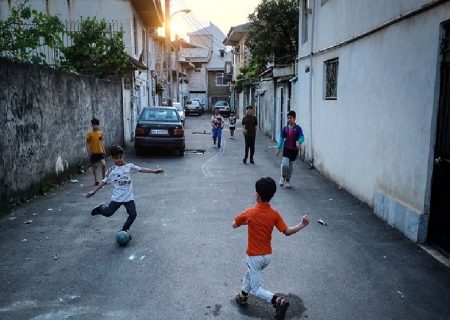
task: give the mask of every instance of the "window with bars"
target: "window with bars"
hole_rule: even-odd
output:
[[[333,58],[335,59],[331,59],[324,62],[324,67],[325,71],[324,74],[325,80],[324,78],[325,88],[325,100],[337,100],[337,87],[338,73],[339,59],[337,58]]]

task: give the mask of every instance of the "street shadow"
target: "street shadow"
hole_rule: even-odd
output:
[[[248,317],[260,319],[269,319],[273,320],[275,315],[275,308],[271,305],[250,295],[249,296],[248,301],[248,305],[245,307],[240,306],[236,303],[234,299],[229,302],[238,310],[240,314]],[[286,314],[285,319],[301,319],[304,315],[306,308],[304,305],[303,300],[298,296],[292,294],[284,295],[286,294],[275,293],[282,296],[286,297],[289,302],[289,307]]]

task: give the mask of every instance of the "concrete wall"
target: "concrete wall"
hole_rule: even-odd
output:
[[[201,68],[194,69],[190,69],[188,73],[189,85],[190,91],[207,92],[207,73],[206,64],[202,63]]]
[[[108,22],[114,22],[119,24],[123,29],[123,37],[126,53],[138,60],[145,45],[143,42],[143,34],[145,31],[147,40],[150,35],[138,13],[129,0],[70,0],[66,1],[52,0],[30,0],[27,4],[33,8],[49,15],[57,16],[62,22],[69,21],[73,22],[80,21],[89,17],[95,17],[99,20],[104,19]],[[127,117],[122,120],[129,123],[125,128],[126,131],[125,136],[126,142],[129,143],[134,139],[134,130],[139,113],[146,106],[153,105],[153,99],[149,94],[149,90],[153,85],[150,71],[133,71],[135,90],[128,92],[124,91],[124,95],[133,97],[133,101],[124,100],[124,107],[128,109],[126,111]],[[6,18],[9,14],[10,8],[20,2],[17,0],[0,0],[0,18]],[[153,40],[147,44],[147,56],[144,55],[144,63],[150,66],[151,71],[158,52],[154,52]],[[134,21],[136,24],[136,39],[134,35]]]
[[[123,120],[121,100],[121,83],[96,79],[89,77],[71,75],[45,67],[25,64],[16,64],[0,59],[0,200],[4,201],[16,197],[21,197],[30,192],[34,192],[44,182],[67,179],[69,172],[88,160],[85,145],[85,135],[91,127],[90,121],[93,117],[97,117],[105,134],[106,147],[116,144],[123,144]]]
[[[300,46],[298,81],[296,83],[295,108],[300,114],[301,124],[305,132],[307,157],[313,159],[316,168],[362,200],[375,207],[377,213],[402,231],[410,238],[416,241],[424,241],[423,224],[428,220],[423,217],[428,215],[429,197],[439,84],[438,76],[441,23],[450,19],[450,3],[446,3],[378,30],[357,40],[342,44],[342,41],[351,39],[404,13],[421,7],[426,1],[330,1],[320,7],[320,1],[314,1],[313,16],[309,16],[309,33],[314,25],[314,36],[310,32],[308,42]],[[324,61],[333,58],[339,58],[337,100],[324,100]],[[308,53],[315,52],[313,59]]]

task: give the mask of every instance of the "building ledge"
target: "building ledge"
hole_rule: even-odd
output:
[[[145,64],[140,61],[129,55],[127,55],[128,59],[128,67],[127,65],[128,70],[148,70],[148,68]]]
[[[149,28],[153,28],[162,27],[164,22],[164,17],[162,8],[160,0],[130,0],[131,3],[136,10],[136,11],[143,20],[145,26]]]

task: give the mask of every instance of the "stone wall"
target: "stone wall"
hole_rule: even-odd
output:
[[[101,127],[105,134],[105,144],[107,148],[113,144],[123,144],[123,114],[121,100],[121,82],[101,80],[86,76],[79,76],[66,73],[46,67],[26,64],[18,64],[0,59],[0,200],[3,204],[12,199],[18,199],[35,192],[45,184],[67,179],[70,172],[77,169],[80,164],[89,162],[85,145],[85,135],[91,127],[90,120],[94,117],[99,118]]]

